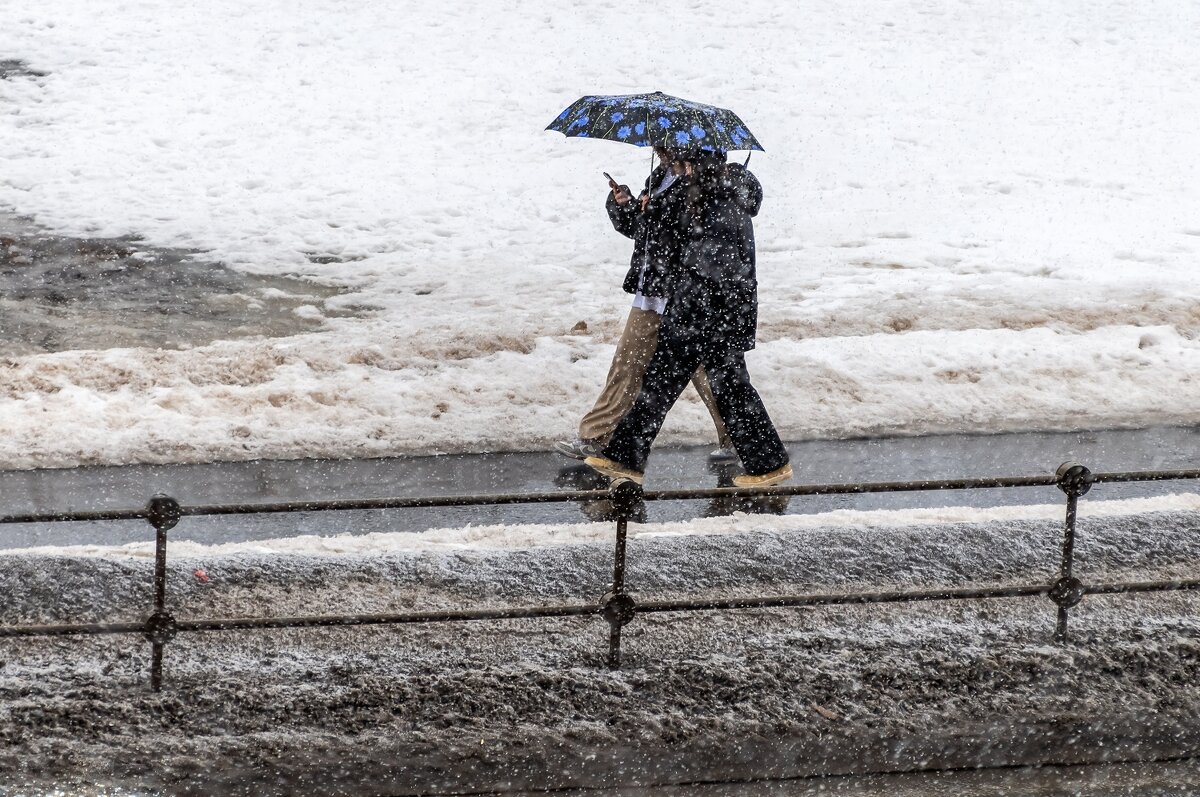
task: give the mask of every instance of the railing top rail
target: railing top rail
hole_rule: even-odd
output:
[[[1126,482],[1200,479],[1200,468],[1188,469],[1157,471],[1102,472],[1092,474],[1091,481],[1095,483],[1115,483]]]
[[[33,513],[5,515],[0,516],[0,524],[27,523],[41,523],[83,521],[129,520],[144,520],[148,518],[148,511],[144,508],[138,509],[119,509],[100,511],[64,512]]]
[[[314,511],[376,510],[381,509],[579,502],[609,499],[612,494],[606,490],[541,493],[402,497],[314,501],[193,505],[180,507],[182,516],[231,515]],[[646,501],[724,498],[765,496],[800,496],[1057,486],[1060,480],[1054,473],[1036,476],[992,477],[965,479],[791,485],[760,488],[740,488],[726,487],[644,492],[641,497]],[[0,524],[149,519],[149,508],[79,512],[58,512],[0,515]],[[1091,483],[1109,483],[1200,479],[1200,468],[1192,469],[1099,473],[1090,474]]]

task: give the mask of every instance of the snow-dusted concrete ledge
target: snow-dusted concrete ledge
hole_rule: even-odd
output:
[[[1133,714],[1041,719],[954,724],[923,730],[881,731],[852,727],[817,737],[816,732],[798,737],[744,735],[678,743],[588,744],[521,739],[517,745],[463,744],[409,746],[376,737],[357,737],[331,747],[328,739],[300,739],[289,745],[283,735],[254,740],[243,750],[230,743],[215,765],[194,755],[213,755],[213,750],[175,750],[158,763],[143,755],[114,768],[141,774],[112,779],[131,785],[167,787],[170,794],[311,794],[332,787],[346,790],[334,793],[405,795],[536,792],[552,789],[588,789],[726,782],[957,769],[1171,760],[1195,755],[1200,746],[1200,729],[1194,717]],[[74,774],[50,782],[69,783],[87,778]],[[13,782],[47,782],[46,773]]]
[[[625,628],[623,669],[603,668],[607,625],[593,618],[385,628],[184,634],[168,647],[166,688],[158,695],[147,690],[147,645],[137,637],[0,642],[0,783],[71,780],[159,787],[171,792],[311,793],[317,787],[397,794],[452,790],[632,784],[1030,763],[1128,760],[1193,754],[1200,749],[1200,595],[1168,594],[1088,598],[1072,612],[1072,641],[1053,645],[1055,606],[1043,598],[645,616]],[[1061,520],[1013,517],[977,523],[920,522],[775,528],[771,518],[738,518],[736,534],[675,533],[649,526],[631,540],[628,584],[642,598],[974,584],[1045,583],[1053,574]],[[577,544],[412,547],[370,552],[192,551],[172,562],[170,605],[180,617],[251,616],[532,604],[596,598],[608,585],[611,546],[580,534]],[[151,563],[140,556],[27,553],[0,557],[1,623],[139,619],[149,602]],[[1200,510],[1178,509],[1081,516],[1076,574],[1085,581],[1194,576],[1200,556]]]
[[[939,728],[916,731],[874,731],[854,726],[819,737],[736,736],[683,743],[622,745],[523,744],[515,749],[451,746],[433,753],[427,749],[399,750],[394,747],[346,749],[314,758],[304,750],[255,759],[253,765],[227,772],[204,771],[203,767],[182,766],[175,774],[179,793],[233,793],[255,783],[269,794],[303,794],[314,785],[338,781],[370,793],[413,795],[584,789],[738,782],[849,775],[1026,766],[1161,761],[1193,756],[1200,747],[1200,724],[1192,717],[1129,715],[1080,716],[1013,722],[1000,718],[993,722],[943,725]]]

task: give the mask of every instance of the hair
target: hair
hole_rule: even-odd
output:
[[[679,149],[661,145],[655,145],[653,149],[660,162],[665,166],[683,159],[683,152]]]

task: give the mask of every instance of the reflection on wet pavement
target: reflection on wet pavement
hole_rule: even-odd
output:
[[[724,496],[710,499],[697,510],[696,517],[715,517],[728,516],[738,512],[750,514],[786,514],[790,500],[790,496],[763,496],[745,497]],[[583,464],[574,463],[561,466],[554,485],[567,490],[589,491],[594,490],[606,490],[609,486],[609,479]],[[582,501],[577,504],[586,519],[595,522],[612,522],[618,519],[610,500],[604,500]],[[742,469],[736,465],[714,464],[710,462],[708,468],[714,483],[701,486],[724,488],[733,486],[733,477],[742,473]],[[639,501],[634,513],[629,519],[635,523],[647,523],[647,509],[645,501]]]
[[[770,514],[781,515],[786,514],[791,500],[790,496],[764,496],[742,497],[729,496],[710,499],[701,510],[700,517],[714,517],[727,516],[738,512],[749,514]],[[733,487],[733,478],[745,472],[738,464],[718,464],[710,461],[708,468],[710,473],[716,476],[716,487],[722,488]]]
[[[578,491],[607,490],[609,483],[609,479],[586,465],[573,462],[561,467],[554,481],[555,486],[565,490]],[[604,499],[591,501],[581,501],[576,504],[586,519],[595,522],[612,522],[619,519],[611,501]],[[635,523],[646,523],[646,503],[639,500],[629,520]]]

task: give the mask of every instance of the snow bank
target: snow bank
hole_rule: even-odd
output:
[[[571,431],[598,391],[628,299],[618,288],[630,248],[604,218],[602,168],[635,185],[647,169],[646,151],[543,132],[544,125],[581,93],[659,90],[736,108],[768,149],[750,163],[767,189],[758,230],[762,343],[750,366],[784,437],[1187,424],[1200,420],[1200,301],[1200,177],[1194,142],[1200,111],[1193,59],[1200,9],[1168,0],[980,7],[970,2],[800,4],[785,10],[762,0],[729,9],[710,0],[679,9],[599,1],[580,8],[525,0],[484,6],[213,1],[199,8],[155,1],[106,6],[77,0],[47,0],[14,14],[0,30],[0,57],[22,59],[39,73],[0,78],[0,203],[62,233],[144,236],[148,244],[195,248],[241,269],[308,277],[346,290],[311,313],[353,311],[357,319],[328,318],[325,332],[282,340],[220,343],[184,352],[129,350],[34,356],[0,362],[0,467],[541,448]],[[698,443],[712,435],[701,407],[690,402],[669,420],[663,440]]]
[[[181,540],[169,543],[170,557],[213,559],[286,555],[326,557],[387,555],[396,553],[471,550],[507,550],[606,542],[614,539],[613,523],[606,523],[483,525],[409,532],[315,535],[210,545]],[[774,516],[738,513],[728,517],[699,518],[682,522],[635,524],[629,527],[629,540],[652,540],[658,537],[736,535],[757,531],[784,533],[830,528],[870,533],[872,529],[947,524],[974,524],[1037,519],[1063,522],[1063,505],[1022,505],[980,508],[952,506],[897,510],[839,510],[815,514]],[[1078,509],[1079,522],[1151,513],[1200,511],[1200,495],[1187,493],[1147,498],[1085,502]],[[64,545],[4,550],[5,555],[154,559],[154,542],[139,542],[116,546],[94,545]]]

